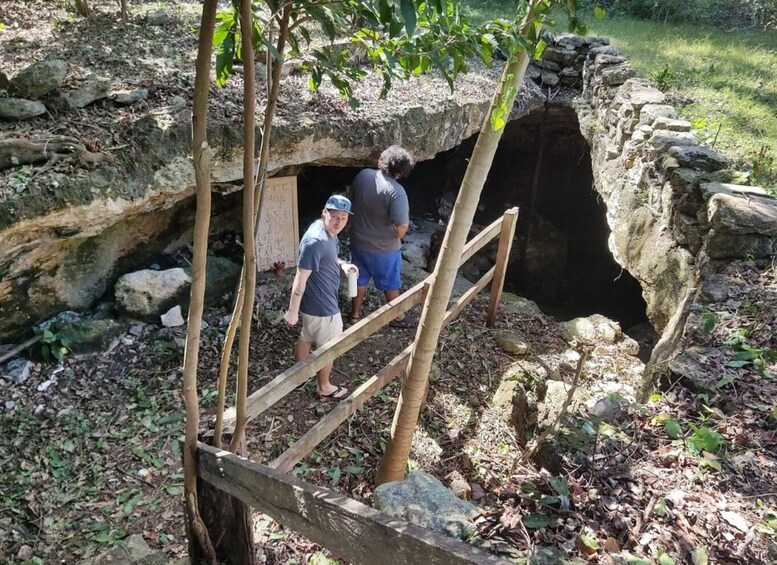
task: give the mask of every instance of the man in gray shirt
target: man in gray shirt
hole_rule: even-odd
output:
[[[364,169],[355,178],[352,188],[353,217],[351,227],[351,251],[353,264],[359,268],[357,295],[352,299],[351,324],[359,320],[368,283],[372,279],[377,289],[383,292],[389,302],[400,295],[401,283],[401,239],[406,233],[410,223],[408,198],[405,190],[398,180],[410,173],[415,163],[409,152],[400,146],[390,146],[381,153],[377,169]],[[417,319],[403,315],[390,323],[395,327],[411,328],[417,326]]]
[[[333,194],[328,200],[322,213],[322,218],[312,223],[301,240],[297,270],[293,283],[289,307],[283,320],[292,327],[302,320],[302,332],[294,348],[297,362],[309,355],[313,346],[319,347],[342,333],[343,325],[338,303],[338,293],[341,269],[344,273],[356,272],[356,267],[338,259],[338,235],[345,227],[351,215],[351,202],[343,196]],[[332,362],[317,372],[317,392],[321,397],[339,400],[348,395],[347,388],[334,385],[330,382]]]

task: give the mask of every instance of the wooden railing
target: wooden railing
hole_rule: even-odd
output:
[[[198,475],[204,480],[318,544],[322,545],[348,563],[371,565],[462,565],[467,564],[504,565],[508,562],[453,538],[388,515],[334,491],[309,484],[294,477],[222,450],[200,443],[198,447]]]
[[[198,447],[198,475],[209,483],[267,514],[280,523],[295,530],[353,563],[375,564],[414,563],[425,565],[475,563],[479,564],[506,563],[501,559],[448,537],[391,517],[334,492],[307,484],[290,476],[288,472],[351,415],[407,367],[412,351],[412,343],[374,375],[363,383],[267,467],[200,443]],[[432,275],[387,304],[279,375],[248,397],[246,410],[248,421],[258,416],[324,367],[388,324],[395,318],[423,301],[431,285]],[[449,324],[488,284],[492,283],[487,314],[487,326],[493,324],[501,295],[518,213],[514,207],[467,243],[459,260],[459,267],[499,234],[496,264],[449,307],[442,324]],[[224,426],[226,430],[234,430],[236,411],[232,408],[225,413]]]

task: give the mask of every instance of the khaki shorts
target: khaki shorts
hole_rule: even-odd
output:
[[[330,316],[314,316],[303,313],[299,313],[302,323],[302,328],[300,340],[306,342],[313,342],[317,347],[321,347],[326,342],[342,334],[343,330],[343,324],[342,317],[340,313]]]

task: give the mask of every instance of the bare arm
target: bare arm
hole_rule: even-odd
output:
[[[395,234],[398,239],[402,239],[406,234],[408,230],[409,226],[409,223],[405,223],[407,224],[394,225],[394,228]]]
[[[289,307],[284,317],[284,321],[288,324],[292,326],[296,324],[299,318],[299,311],[301,300],[305,290],[308,279],[313,271],[306,269],[298,268],[296,272],[292,287]]]

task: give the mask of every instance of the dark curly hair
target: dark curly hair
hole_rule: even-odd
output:
[[[413,158],[407,150],[397,145],[392,145],[383,151],[380,156],[378,163],[378,168],[382,171],[396,178],[401,178],[406,176],[411,172],[415,165]]]

